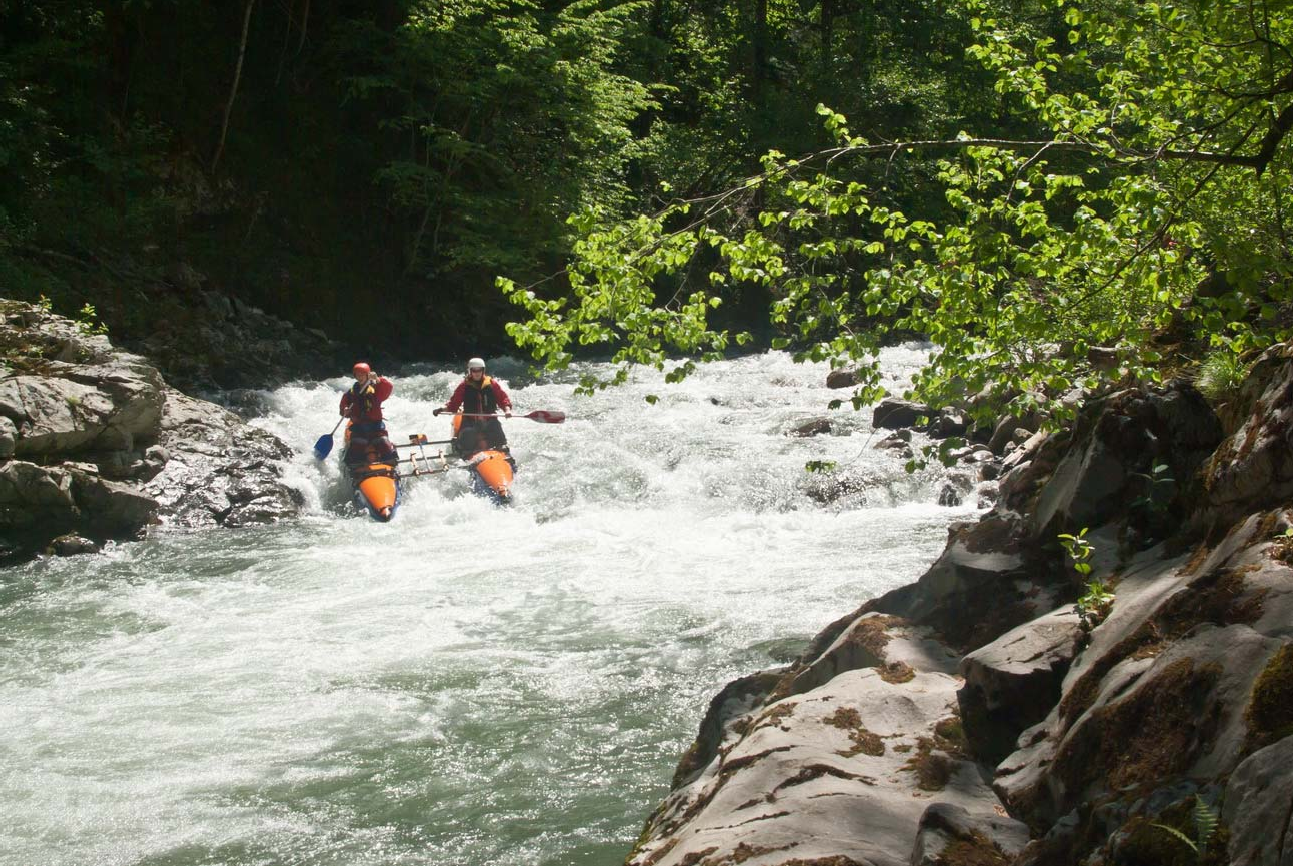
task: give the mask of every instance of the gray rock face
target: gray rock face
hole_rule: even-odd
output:
[[[1110,397],[1084,415],[1073,435],[1073,444],[1041,491],[1033,508],[1032,523],[1037,537],[1053,537],[1056,533],[1097,526],[1128,513],[1134,503],[1142,503],[1134,523],[1160,538],[1179,526],[1182,504],[1176,496],[1221,440],[1221,424],[1192,386],[1177,384],[1161,392],[1121,392]]]
[[[165,467],[142,488],[156,498],[169,523],[195,528],[220,525],[232,527],[268,523],[296,514],[304,501],[299,492],[282,482],[281,462],[292,456],[289,448],[271,434],[242,423],[234,413],[168,389],[157,443],[170,455]]]
[[[1201,531],[1214,533],[1252,511],[1285,505],[1293,495],[1293,404],[1289,396],[1293,383],[1293,345],[1282,344],[1267,351],[1257,363],[1250,381],[1260,382],[1263,388],[1239,429],[1218,448],[1206,471],[1207,500],[1192,519]]]
[[[871,601],[826,628],[791,667],[745,679],[709,716],[674,790],[650,821],[629,862],[638,866],[1001,863],[1030,866],[1164,862],[1165,824],[1189,832],[1195,806],[1221,808],[1228,853],[1215,841],[1206,858],[1239,866],[1293,866],[1293,577],[1293,508],[1293,348],[1292,344],[1267,352],[1234,402],[1253,412],[1226,425],[1236,433],[1223,443],[1220,420],[1189,385],[1113,394],[1085,409],[1069,432],[1023,436],[1016,422],[1005,426],[998,505],[976,523],[952,527],[946,550],[919,581]],[[1081,582],[1059,554],[1054,533],[1077,530],[1090,526],[1092,574],[1115,588],[1112,611],[1085,636],[1070,608]],[[977,775],[995,762],[992,799]]]
[[[0,415],[0,460],[5,460],[14,456],[18,434],[17,428],[12,419],[4,415]]]
[[[1023,546],[1025,526],[1021,516],[998,510],[976,523],[955,528],[942,555],[917,582],[893,591],[867,604],[867,609],[902,617],[934,627],[950,645],[965,649],[976,647],[1054,607],[1052,595],[1036,592],[1046,575],[1026,557]]]
[[[1152,819],[1146,794],[1228,777],[1263,735],[1261,714],[1252,711],[1258,681],[1289,644],[1290,583],[1288,566],[1269,557],[1270,543],[1263,540],[1262,521],[1255,518],[1236,528],[1229,538],[1202,561],[1183,556],[1164,560],[1162,548],[1148,549],[1125,565],[1111,616],[1093,630],[1089,641],[1064,678],[1060,698],[1045,720],[1019,736],[1019,749],[997,765],[995,787],[1015,815],[1036,828],[1058,828],[1086,802],[1104,802],[1106,814],[1081,817],[1065,832],[1072,842],[1101,825],[1108,832]],[[1035,862],[1077,862],[1090,851],[1078,850],[1059,858],[1053,851]],[[1264,723],[1275,730],[1283,723],[1271,720]]]
[[[295,513],[302,501],[299,493],[282,482],[280,464],[291,452],[271,435],[246,425],[233,414],[170,389],[142,358],[115,350],[104,336],[84,333],[77,325],[32,305],[0,301],[0,345],[8,346],[8,368],[0,377],[0,546],[8,556],[44,550],[56,536],[77,532],[98,540],[133,537],[160,519],[187,526],[260,524]],[[55,551],[84,546],[59,542]]]
[[[994,766],[1013,751],[1020,732],[1043,720],[1059,700],[1061,683],[1078,649],[1082,633],[1072,606],[1067,606],[1012,630],[991,643],[968,654],[961,661],[960,672],[966,682],[958,696],[966,737],[974,754]]]
[[[277,377],[304,378],[337,368],[341,347],[321,332],[302,329],[250,305],[205,288],[206,279],[189,268],[180,267],[171,276],[172,283],[186,286],[186,293],[206,307],[196,327],[192,319],[160,323],[155,333],[130,345],[131,349],[147,356],[166,376],[170,384],[193,392],[268,385],[266,370],[272,370]]]
[[[1231,776],[1226,789],[1222,819],[1230,829],[1229,855],[1232,866],[1288,866],[1293,863],[1293,736],[1288,736],[1274,744],[1256,752],[1239,765]]]
[[[956,681],[945,674],[917,673],[903,683],[888,683],[875,668],[846,672],[818,689],[776,702],[744,717],[739,737],[688,784],[675,790],[648,823],[644,836],[627,863],[665,866],[739,858],[736,862],[771,865],[790,861],[864,863],[880,866],[905,866],[914,847],[921,815],[934,797],[980,815],[991,814],[995,800],[973,765],[956,756],[934,728],[947,717]]]
[[[959,843],[965,849],[979,852],[979,859],[970,861],[983,863],[1013,859],[1021,852],[1029,840],[1028,827],[1020,822],[997,814],[973,815],[964,808],[948,803],[935,803],[927,808],[921,819],[917,839],[910,862],[911,866],[942,866],[958,862],[955,846]]]
[[[994,826],[1006,851],[1019,848],[1019,829],[1000,817],[1002,810],[976,767],[966,759],[955,713],[955,654],[932,637],[927,629],[913,628],[892,617],[862,613],[833,624],[792,667],[733,682],[712,704],[695,746],[674,780],[674,790],[650,820],[628,863],[657,865],[737,862],[758,864],[821,863],[908,864],[915,850],[922,817],[931,803],[948,803],[975,828]]]

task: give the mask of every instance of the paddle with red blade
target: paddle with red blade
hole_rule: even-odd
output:
[[[537,410],[521,415],[512,415],[511,418],[524,418],[546,424],[559,424],[564,422],[566,418],[565,413],[555,410]],[[461,417],[472,418],[501,418],[506,416],[486,414],[463,413]]]

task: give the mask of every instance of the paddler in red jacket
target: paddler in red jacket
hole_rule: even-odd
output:
[[[375,448],[379,462],[389,462],[398,459],[396,450],[387,436],[382,413],[382,403],[393,393],[393,383],[385,377],[375,374],[368,363],[360,362],[355,364],[352,370],[356,383],[342,395],[340,403],[340,414],[351,419],[349,444],[346,453],[346,463],[359,463],[364,461],[367,446],[371,445]]]
[[[434,410],[433,414],[454,413],[461,407],[465,416],[480,415],[493,416],[498,409],[502,409],[506,418],[510,418],[512,405],[509,397],[497,381],[485,374],[485,361],[475,356],[468,361],[467,374],[455,390],[449,401],[442,407]],[[497,418],[482,418],[464,417],[459,436],[466,431],[469,425],[479,425],[484,429],[491,448],[510,454],[505,435]]]

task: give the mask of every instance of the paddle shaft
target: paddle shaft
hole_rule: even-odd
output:
[[[526,414],[509,416],[515,418],[524,418],[542,423],[562,423],[565,419],[564,413],[554,410],[536,410]],[[509,417],[495,414],[471,413],[461,413],[461,417],[468,418],[498,418]]]

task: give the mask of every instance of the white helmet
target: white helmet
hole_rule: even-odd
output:
[[[469,372],[474,369],[478,368],[484,370],[485,368],[485,362],[482,358],[474,357],[467,362],[467,368]]]

